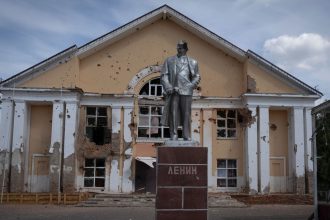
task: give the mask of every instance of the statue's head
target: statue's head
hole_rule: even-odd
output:
[[[185,55],[188,50],[187,42],[183,40],[180,40],[177,44],[177,51],[179,56]]]

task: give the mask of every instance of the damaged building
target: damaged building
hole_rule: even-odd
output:
[[[312,187],[312,149],[310,139],[312,135],[312,123],[311,110],[321,93],[250,50],[244,51],[170,7],[164,5],[80,47],[73,46],[1,82],[0,168],[0,184],[7,192],[70,192],[81,191],[115,193],[155,192],[155,164],[157,147],[169,138],[169,129],[159,124],[164,104],[162,87],[160,83],[160,71],[165,58],[176,54],[176,42],[184,38],[189,44],[189,55],[198,61],[202,80],[198,88],[194,90],[192,109],[192,138],[208,149],[208,184],[210,192],[241,192],[258,193],[283,192],[308,193]]]

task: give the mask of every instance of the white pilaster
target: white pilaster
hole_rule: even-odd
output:
[[[0,150],[5,150],[9,151],[10,147],[10,141],[12,137],[12,133],[13,119],[13,101],[11,100],[3,100],[1,106],[2,104],[2,108],[1,111],[2,111],[1,115],[0,134]]]
[[[13,139],[13,151],[16,149],[20,149],[21,152],[25,151],[24,150],[26,137],[26,133],[27,113],[27,107],[25,102],[16,102],[15,105],[14,120]]]
[[[192,117],[191,128],[191,136],[193,141],[196,141],[200,143],[200,109],[192,109],[192,114],[191,119]]]
[[[112,158],[111,163],[110,175],[110,179],[109,186],[110,192],[118,193],[121,191],[122,177],[121,175],[120,177],[120,161],[118,157],[118,159]],[[119,136],[121,125],[121,107],[115,107],[113,108],[112,109],[112,134],[118,134]]]
[[[267,107],[259,107],[259,150],[260,172],[260,187],[261,193],[268,193],[270,189],[270,165],[269,138],[269,108]]]
[[[51,136],[50,153],[53,153],[54,147],[55,145],[59,145],[57,146],[60,147],[62,146],[63,124],[64,110],[64,106],[63,102],[55,102],[53,103],[52,120],[52,127]]]
[[[212,133],[212,129],[213,123],[210,119],[212,118],[212,109],[204,109],[203,112],[203,122],[204,120],[203,127],[203,147],[207,147],[208,149],[208,186],[211,187],[216,187],[216,180],[216,171],[214,176],[212,172],[213,168],[212,163],[213,162],[212,153],[212,138],[213,140]]]
[[[132,140],[131,128],[130,128],[132,121],[133,108],[129,107],[130,108],[125,107],[124,110],[124,139],[126,143],[131,142]]]
[[[312,152],[312,144],[311,140],[312,136],[312,120],[311,109],[309,108],[305,108],[304,113],[304,121],[305,135],[304,133],[305,140],[305,144],[304,142],[305,148],[305,165],[308,171],[313,171],[313,167]]]
[[[65,129],[64,154],[64,158],[66,158],[75,152],[75,141],[77,129],[78,109],[78,107],[77,102],[70,102],[66,104],[66,112],[65,117],[66,115],[65,122]]]
[[[304,176],[305,168],[304,162],[305,160],[304,153],[305,149],[304,144],[305,139],[304,134],[304,113],[303,108],[294,108],[293,111],[293,129],[292,133],[293,149],[295,154],[294,161],[294,167],[295,173],[297,177],[301,177]]]
[[[121,108],[113,108],[112,111],[112,133],[117,133],[117,135],[120,131],[121,123]]]
[[[250,190],[250,193],[257,193],[258,191],[258,156],[257,158],[258,152],[258,142],[257,137],[258,139],[257,124],[257,115],[256,108],[254,107],[248,107],[251,112],[252,117],[256,119],[253,123],[248,126],[245,131],[245,153],[246,181]]]

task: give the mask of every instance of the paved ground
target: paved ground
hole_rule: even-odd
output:
[[[58,219],[65,220],[106,220],[154,220],[155,213],[154,208],[146,207],[136,208],[138,207],[127,207],[123,208],[111,207],[86,207],[64,206],[42,205],[0,205],[0,220],[39,220],[43,219],[52,220]],[[287,219],[300,220],[307,219],[312,212],[314,206],[308,205],[255,205],[245,208],[213,208],[209,209],[209,220],[237,220],[244,219],[253,220],[257,219],[268,220],[289,220]]]

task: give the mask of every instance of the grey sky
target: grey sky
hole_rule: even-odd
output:
[[[244,50],[250,49],[276,64],[313,87],[315,87],[325,94],[325,98],[330,99],[330,46],[330,0],[210,0],[206,1],[200,0],[174,0],[170,1],[152,0],[56,0],[0,0],[0,78],[5,79],[75,44],[80,46],[146,13],[162,5],[167,4],[213,32],[226,39]]]

